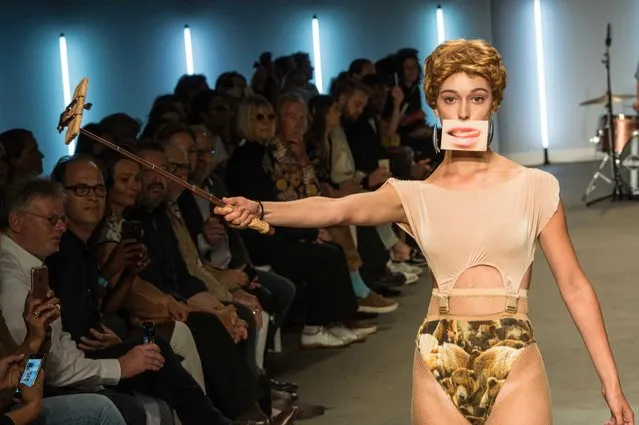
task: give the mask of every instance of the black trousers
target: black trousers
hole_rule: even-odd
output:
[[[390,253],[388,252],[375,227],[367,227],[357,226],[358,251],[362,260],[363,264],[359,271],[366,282],[373,282],[378,277],[385,273],[387,264],[390,259]]]
[[[297,284],[303,283],[307,284],[307,304],[305,324],[311,326],[324,326],[344,322],[350,318],[357,311],[357,303],[350,279],[350,274],[343,250],[338,246],[331,243],[324,244],[301,242],[281,237],[275,240],[275,252],[273,256],[271,266],[276,273],[288,278]]]
[[[237,314],[239,318],[247,322],[248,326],[246,339],[237,344],[241,349],[245,356],[248,366],[256,377],[260,374],[256,361],[257,329],[256,321],[251,309],[242,304],[235,302],[225,302],[224,305],[233,305],[236,309]]]
[[[265,394],[257,377],[247,364],[247,356],[243,353],[244,347],[235,344],[219,319],[213,315],[206,313],[190,313],[186,323],[193,335],[200,358],[201,358],[207,393],[214,403],[227,417],[234,418],[255,404]],[[252,361],[255,365],[255,349],[252,353]],[[253,321],[253,330],[256,325]]]
[[[213,405],[190,374],[182,367],[180,361],[167,342],[157,338],[157,343],[165,360],[164,367],[157,372],[148,371],[131,378],[122,379],[115,388],[126,391],[134,390],[166,401],[168,405],[174,409],[183,425],[216,424],[225,425],[230,422]],[[117,359],[123,356],[136,346],[141,344],[141,340],[131,340],[106,349],[91,353],[87,356],[96,359]]]

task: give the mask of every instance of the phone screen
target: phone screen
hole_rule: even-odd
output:
[[[142,328],[143,326],[143,343],[146,344],[151,344],[155,343],[155,324],[152,322],[144,322]]]
[[[43,362],[43,357],[33,357],[33,356],[28,359],[24,369],[21,376],[19,383],[28,387],[32,387],[36,381]],[[20,394],[20,391],[18,387],[16,390],[16,394]]]

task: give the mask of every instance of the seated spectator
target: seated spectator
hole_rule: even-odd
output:
[[[84,154],[96,156],[103,152],[107,147],[91,138],[83,133],[80,133],[77,138],[74,154]],[[99,137],[104,138],[109,141],[112,141],[109,134],[103,132],[102,127],[97,123],[88,123],[82,128],[85,130]]]
[[[205,75],[201,74],[192,75],[186,74],[181,76],[174,89],[174,96],[180,104],[185,116],[190,115],[190,108],[192,100],[200,91],[207,90],[209,89],[208,81]]]
[[[322,242],[318,229],[277,228],[273,236],[263,235],[253,231],[243,232],[244,240],[253,260],[258,265],[270,265],[275,272],[290,279],[297,284],[304,282],[307,286],[307,304],[305,325],[301,339],[301,345],[306,348],[321,347],[342,347],[361,339],[376,328],[369,326],[362,329],[349,329],[344,325],[353,325],[351,319],[357,308],[356,296],[353,292],[348,269],[342,250]],[[275,163],[273,145],[276,117],[270,104],[262,97],[256,96],[245,99],[238,112],[238,134],[244,138],[229,160],[227,171],[227,177],[230,193],[265,200],[277,200],[277,189],[272,177],[273,167]]]
[[[361,80],[368,75],[372,75],[376,73],[376,70],[373,62],[368,59],[364,58],[359,58],[352,61],[347,71],[349,76],[356,79]]]
[[[223,412],[237,420],[254,418],[264,420],[264,413],[257,407],[256,402],[262,393],[256,378],[249,369],[241,353],[235,345],[231,337],[220,320],[208,314],[191,310],[184,303],[136,275],[133,284],[127,293],[123,308],[130,314],[142,318],[152,316],[156,322],[184,321],[192,331],[202,361],[208,394],[216,401]],[[99,251],[103,260],[122,243],[121,231],[125,210],[134,206],[141,189],[140,174],[140,165],[111,150],[103,156],[108,192],[107,218],[100,239]],[[237,320],[237,316],[230,311],[217,314],[227,326],[233,326],[233,320]],[[160,288],[166,285],[158,284]]]
[[[125,425],[125,421],[121,414],[111,401],[102,395],[94,394],[77,394],[43,398],[44,374],[41,369],[35,384],[30,387],[20,384],[21,401],[17,404],[5,396],[0,401],[0,423],[4,425],[27,425],[33,423],[47,423],[52,424],[72,422],[81,423],[90,423],[98,425]],[[18,386],[21,369],[29,355],[37,353],[47,354],[50,346],[49,326],[61,316],[57,298],[51,298],[45,302],[29,294],[26,299],[23,316],[28,331],[24,341],[18,346],[13,339],[3,318],[0,317],[0,394],[11,396]]]
[[[7,152],[2,143],[0,143],[0,187],[4,187],[7,183],[8,176],[9,170],[9,166]]]
[[[275,164],[272,175],[278,190],[278,200],[287,201],[320,195],[319,182],[316,177],[314,168],[307,154],[304,136],[307,130],[308,114],[307,107],[303,99],[295,94],[283,94],[279,99],[277,112],[279,124],[276,145]],[[386,299],[373,291],[366,285],[360,274],[359,270],[363,263],[359,255],[349,226],[334,226],[326,229],[331,239],[344,250],[349,268],[353,289],[358,299],[358,312],[379,314],[394,312],[397,308],[399,303]],[[295,181],[300,181],[305,183],[298,186],[299,190],[288,190],[295,186]]]
[[[183,425],[206,423],[228,424],[228,420],[217,411],[195,381],[181,366],[178,359],[167,344],[159,340],[154,344],[142,344],[138,341],[117,344],[111,347],[92,352],[90,357],[77,348],[71,336],[63,330],[60,319],[51,324],[51,343],[46,370],[48,383],[53,387],[79,387],[89,391],[98,391],[105,385],[128,391],[134,389],[165,401],[174,408]],[[22,309],[31,287],[31,268],[42,266],[44,259],[58,251],[66,226],[66,220],[63,207],[64,192],[55,184],[47,180],[36,179],[25,181],[13,188],[9,193],[0,216],[0,224],[3,232],[0,238],[0,280],[2,287],[0,294],[0,307],[13,340],[23,340],[28,330],[22,316]],[[124,406],[118,404],[123,398],[110,398],[125,417],[136,410],[135,404],[130,401]],[[92,321],[92,317],[85,318],[88,327],[100,325]],[[87,213],[94,213],[94,208],[87,208]]]
[[[114,344],[122,340],[138,339],[142,337],[141,329],[136,326],[132,332],[119,316],[115,316],[127,295],[139,270],[146,266],[147,260],[145,247],[137,243],[120,244],[102,264],[98,264],[96,240],[99,236],[98,224],[103,221],[105,208],[106,186],[101,185],[102,176],[91,156],[76,155],[71,157],[63,157],[57,164],[52,174],[53,181],[65,187],[66,195],[65,210],[68,228],[62,237],[59,250],[46,259],[52,288],[56,290],[65,308],[61,324],[88,356],[97,349],[105,348],[103,342]],[[182,358],[182,365],[194,378],[201,388],[205,390],[201,362],[191,333],[187,326],[180,322],[170,322],[156,325],[156,335],[169,342],[175,353]],[[77,297],[80,293],[91,294],[85,297]],[[106,323],[113,327],[112,331]]]
[[[42,160],[44,157],[32,132],[25,129],[11,129],[0,134],[0,142],[4,147],[9,168],[7,180],[7,184],[12,184],[26,178],[36,176],[42,174],[43,166]]]
[[[167,201],[167,191],[168,183],[164,177],[155,172],[148,170],[142,173],[142,188],[136,209],[128,214],[129,218],[141,221],[143,225],[143,242],[148,247],[151,264],[139,274],[141,278],[155,285],[166,292],[171,292],[185,302],[188,311],[206,313],[205,317],[218,316],[236,342],[247,340],[242,345],[247,363],[256,377],[260,374],[255,360],[255,319],[251,310],[240,304],[222,303],[207,291],[206,283],[190,273],[188,266],[180,250],[180,242],[174,231]],[[168,170],[169,165],[162,147],[156,144],[146,144],[139,147],[140,157],[164,170]],[[290,409],[281,413],[285,418],[295,416]],[[266,392],[262,406],[268,405],[270,392]],[[187,169],[186,162],[180,166]],[[265,379],[263,387],[267,387]]]
[[[102,119],[99,124],[103,134],[108,140],[117,145],[128,143],[135,140],[140,132],[141,128],[141,124],[140,121],[124,113],[120,112],[108,116]]]
[[[215,164],[225,164],[232,149],[230,128],[231,122],[231,116],[228,105],[224,98],[218,93],[212,90],[205,90],[197,94],[193,100],[191,107],[191,114],[188,121],[192,125],[204,126],[209,134],[213,139],[213,148],[216,152]],[[203,130],[192,129],[198,133]]]
[[[295,286],[290,280],[275,273],[255,269],[239,232],[223,224],[216,215],[211,215],[211,206],[209,202],[195,196],[189,191],[184,191],[177,201],[193,241],[197,246],[201,258],[209,265],[218,270],[216,275],[219,281],[230,290],[242,288],[255,295],[268,313],[273,315],[274,319],[269,325],[268,341],[270,344],[275,333],[281,326],[295,296]],[[195,170],[191,174],[190,182],[219,198],[228,196],[228,190],[220,178],[214,173],[217,151],[213,151],[211,138],[199,133],[196,142],[198,157]]]

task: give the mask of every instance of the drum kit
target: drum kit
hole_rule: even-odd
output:
[[[613,183],[614,176],[608,175],[605,170],[612,160],[616,161],[622,182],[632,196],[639,196],[639,115],[613,114],[611,122],[614,138],[611,145],[608,135],[608,116],[605,114],[600,117],[595,136],[589,140],[594,144],[598,152],[602,152],[604,156],[597,170],[590,181],[582,198],[583,202],[593,192],[599,179],[609,184]],[[603,104],[607,103],[607,95],[581,102],[580,106]],[[612,102],[617,103],[637,98],[635,94],[612,95]],[[611,159],[610,151],[614,152]]]
[[[579,106],[595,105],[600,104],[605,105],[605,114],[601,117],[597,134],[592,140],[604,154],[604,157],[588,186],[581,200],[586,201],[591,192],[595,189],[596,183],[600,179],[613,186],[612,193],[590,201],[586,202],[586,207],[609,198],[614,202],[624,200],[639,200],[639,117],[633,115],[613,114],[613,104],[636,98],[636,95],[613,95],[611,87],[610,58],[609,52],[612,41],[612,33],[611,24],[608,22],[605,44],[606,48],[602,61],[606,69],[606,93],[599,97],[582,102]],[[609,162],[610,168],[610,175],[606,175],[603,171]]]

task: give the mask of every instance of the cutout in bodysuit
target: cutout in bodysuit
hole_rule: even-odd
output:
[[[550,424],[549,414],[540,415],[535,412],[550,412],[546,375],[527,314],[527,289],[520,290],[521,281],[529,278],[537,237],[556,210],[559,202],[558,183],[552,175],[538,170],[520,168],[512,179],[496,186],[477,190],[450,190],[422,182],[402,182],[390,180],[403,205],[407,221],[402,227],[416,239],[428,262],[436,284],[427,316],[418,333],[414,370],[413,425],[439,424],[506,425],[522,424],[541,425]],[[529,388],[521,377],[534,377],[536,397],[544,402],[534,408],[517,402],[521,412],[510,410],[499,400],[520,400]],[[480,268],[493,269],[493,274],[478,272]]]

